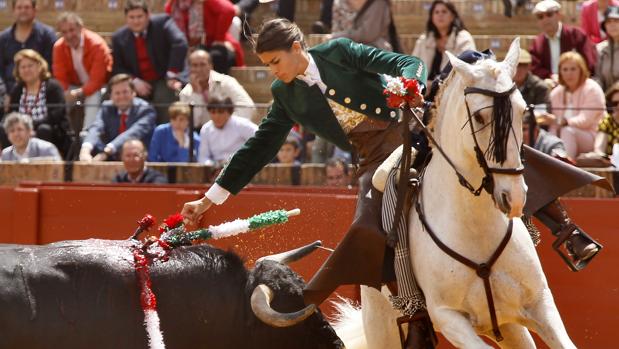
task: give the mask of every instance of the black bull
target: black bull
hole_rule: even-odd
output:
[[[140,291],[137,281],[129,241],[92,240],[68,241],[41,246],[0,245],[0,348],[85,348],[96,349],[147,348],[148,344],[139,297]],[[303,280],[284,264],[268,260],[257,263],[255,269],[247,270],[238,255],[205,245],[178,248],[172,251],[168,262],[155,262],[150,269],[153,289],[156,295],[164,340],[167,348],[343,348],[343,344],[318,310],[299,324],[283,328],[275,328],[261,322],[252,311],[250,300],[253,290],[260,284],[266,284],[275,292],[271,307],[281,312],[293,312],[305,307],[302,296]]]

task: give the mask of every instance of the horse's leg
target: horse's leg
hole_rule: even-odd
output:
[[[384,294],[373,288],[366,286],[361,286],[361,298],[363,325],[368,349],[397,348],[401,347],[396,320],[400,315],[392,306],[387,297],[389,293],[386,287],[383,287]]]
[[[555,304],[551,293],[549,289],[545,289],[542,296],[534,306],[528,309],[530,316],[528,316],[532,323],[530,329],[536,332],[551,349],[575,349],[576,347],[569,337]]]
[[[428,307],[429,311],[431,310],[430,316],[434,324],[435,328],[438,328],[445,338],[453,345],[458,348],[471,349],[492,349],[492,347],[485,343],[476,333],[465,315],[455,310],[444,308],[434,308]]]
[[[503,349],[507,349],[511,348],[518,349],[536,348],[534,341],[530,333],[527,328],[519,324],[513,323],[499,325],[501,333],[504,337],[503,341],[497,343]],[[488,337],[493,338],[493,337],[490,333]]]

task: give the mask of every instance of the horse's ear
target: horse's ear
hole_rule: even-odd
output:
[[[459,73],[463,78],[464,82],[468,85],[473,83],[475,76],[473,70],[473,66],[460,59],[448,51],[445,51],[451,64],[458,74]]]
[[[513,78],[515,74],[517,67],[520,54],[520,37],[516,37],[512,42],[504,60],[503,63],[509,70],[509,75]]]

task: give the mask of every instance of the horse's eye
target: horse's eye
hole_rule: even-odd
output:
[[[474,118],[476,122],[478,122],[480,124],[484,124],[484,120],[480,113],[481,112],[475,112],[473,115]]]

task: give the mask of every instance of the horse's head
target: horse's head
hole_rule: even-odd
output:
[[[526,196],[526,187],[522,174],[523,166],[520,155],[522,143],[522,119],[526,104],[512,80],[516,70],[519,54],[519,38],[515,38],[503,62],[487,59],[471,64],[466,63],[448,52],[448,56],[455,72],[451,78],[455,80],[449,84],[452,88],[445,91],[442,109],[443,115],[450,114],[439,124],[444,128],[450,126],[451,130],[443,134],[454,140],[448,141],[442,136],[443,143],[451,142],[461,154],[465,152],[469,161],[464,166],[464,171],[473,174],[485,175],[484,189],[491,195],[497,207],[511,218],[521,215]]]

